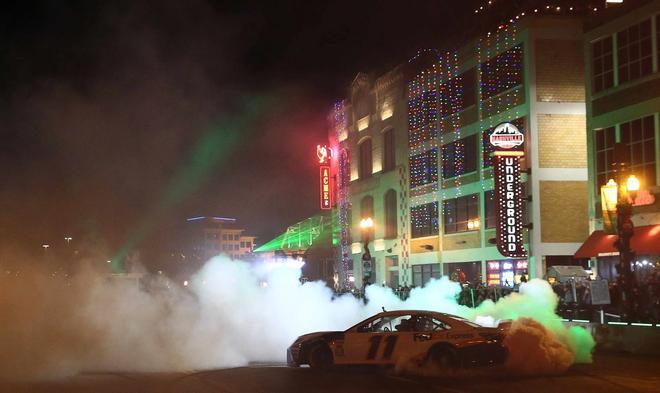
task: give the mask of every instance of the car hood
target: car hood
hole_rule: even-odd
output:
[[[328,338],[335,337],[339,335],[343,335],[344,332],[340,331],[324,331],[322,332],[316,332],[310,333],[300,336],[295,340],[294,344],[321,338]]]

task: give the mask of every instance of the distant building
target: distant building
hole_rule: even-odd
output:
[[[221,254],[226,255],[233,259],[240,259],[252,254],[256,237],[244,234],[245,230],[238,225],[235,218],[204,216],[187,218],[186,223],[186,228],[184,238],[184,249],[189,255],[184,254],[186,258],[200,259],[204,261]]]

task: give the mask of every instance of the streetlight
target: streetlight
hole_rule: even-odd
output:
[[[630,246],[631,239],[634,234],[634,225],[632,221],[632,208],[641,184],[634,174],[627,178],[626,185],[619,185],[611,178],[606,185],[600,188],[604,213],[608,213],[606,220],[604,215],[604,226],[607,231],[613,232],[612,217],[616,213],[616,233],[618,237],[614,244],[619,252],[619,263],[617,267],[618,275],[617,279],[627,315],[631,320],[637,316],[636,307],[636,279],[630,266],[635,257],[635,253]]]
[[[72,238],[73,237],[67,236],[65,237],[64,238],[64,239],[67,243],[67,245],[71,242]]]
[[[370,233],[374,226],[373,218],[367,217],[360,220],[360,227],[362,231],[363,235],[364,245],[364,252],[362,256],[363,272],[363,288],[366,288],[366,286],[369,282],[370,277],[372,268],[371,263],[371,257],[369,249],[369,237]]]

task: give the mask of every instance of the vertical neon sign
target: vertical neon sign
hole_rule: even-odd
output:
[[[319,161],[320,167],[320,206],[321,210],[328,210],[332,209],[332,192],[330,170],[331,149],[325,146],[317,145],[317,156]]]
[[[514,124],[504,123],[497,126],[490,137],[490,143],[497,148],[494,153],[495,159],[494,166],[495,188],[495,198],[497,215],[496,236],[497,248],[503,256],[513,258],[527,258],[527,252],[524,248],[523,227],[523,192],[520,182],[520,158],[525,155],[522,146],[525,137]]]

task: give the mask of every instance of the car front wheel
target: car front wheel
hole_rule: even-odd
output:
[[[309,359],[309,364],[311,368],[320,369],[326,369],[332,366],[334,362],[332,353],[326,344],[319,344],[312,348],[310,352]]]

